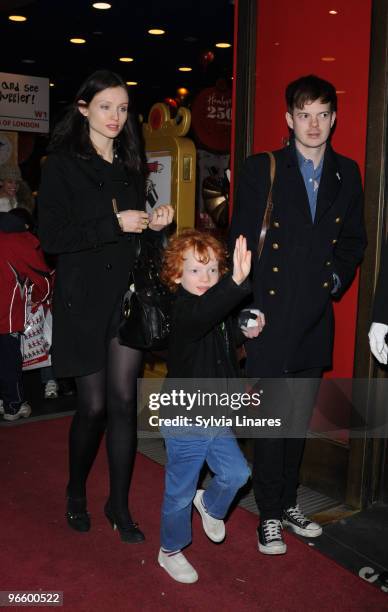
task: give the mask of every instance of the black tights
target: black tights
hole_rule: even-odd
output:
[[[110,503],[121,524],[126,524],[130,517],[128,507],[128,494],[136,451],[136,418],[137,414],[136,399],[136,386],[142,362],[142,352],[120,345],[116,337],[109,344],[106,367],[95,373],[77,378],[78,408],[71,425],[69,437],[69,473],[68,496],[74,498],[86,497],[86,481],[99,448],[100,443],[106,427],[106,441],[110,479]]]

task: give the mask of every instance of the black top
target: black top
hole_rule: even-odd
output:
[[[179,288],[172,318],[167,364],[169,378],[220,378],[235,377],[239,376],[236,354],[236,345],[238,341],[237,332],[228,316],[251,291],[248,279],[238,286],[234,281],[229,273],[200,297],[190,293],[181,287]]]
[[[53,305],[53,364],[56,376],[82,376],[100,370],[105,365],[107,343],[114,333],[112,322],[128,283],[129,276],[135,255],[135,249],[138,234],[122,234],[112,207],[112,198],[116,197],[118,210],[131,209],[145,210],[143,177],[135,172],[129,174],[117,158],[112,165],[96,155],[87,160],[65,153],[50,154],[44,164],[38,202],[39,235],[44,251],[57,255],[57,263]]]

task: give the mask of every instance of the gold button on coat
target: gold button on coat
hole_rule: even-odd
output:
[[[279,272],[279,268],[276,266],[275,265],[272,269],[272,271],[276,273]]]
[[[323,283],[323,287],[326,288],[330,287],[329,286],[329,284],[327,281]]]
[[[332,265],[332,262],[328,260],[328,261],[325,262],[325,265],[328,267]]]
[[[337,239],[333,239],[332,242],[332,244],[336,244],[337,243]]]
[[[335,220],[336,225],[337,224],[341,222],[341,218],[339,217],[338,216]]]
[[[270,291],[269,289],[269,294],[273,296],[273,294],[274,296],[276,292],[274,291],[276,290],[271,289]]]
[[[275,228],[279,228],[280,226],[279,222],[275,221],[274,222],[273,224]]]
[[[279,244],[277,243],[273,243],[272,248],[276,250],[279,249]]]

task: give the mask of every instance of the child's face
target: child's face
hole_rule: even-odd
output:
[[[218,282],[219,278],[219,264],[212,249],[208,249],[209,260],[206,264],[201,262],[195,257],[194,250],[191,248],[184,253],[184,258],[182,274],[175,282],[182,285],[189,293],[199,296],[204,294],[207,290]]]

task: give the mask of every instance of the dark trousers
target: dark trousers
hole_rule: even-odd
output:
[[[22,376],[22,358],[20,346],[20,333],[13,333],[11,334],[0,334],[0,397],[3,401],[4,409],[6,413],[13,413],[17,411],[24,400],[24,396]]]
[[[286,422],[287,430],[281,437],[257,438],[254,442],[253,487],[255,498],[262,520],[282,518],[283,510],[296,505],[296,498],[299,476],[299,471],[305,444],[305,435],[307,431],[319,387],[322,374],[322,369],[310,369],[291,374],[284,375],[278,386],[287,386],[287,393],[280,393],[278,397],[287,398],[288,406],[280,410]]]

